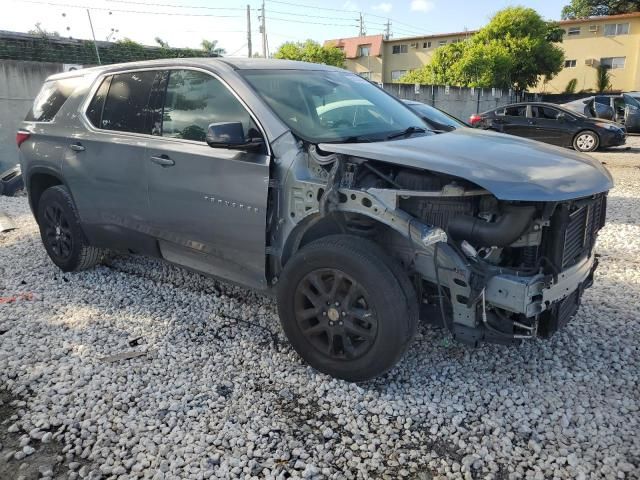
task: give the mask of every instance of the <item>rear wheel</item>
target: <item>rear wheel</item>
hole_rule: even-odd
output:
[[[573,144],[575,150],[582,152],[591,152],[596,150],[599,146],[600,141],[598,136],[595,132],[586,130],[578,133],[574,139]]]
[[[86,269],[95,266],[101,259],[103,255],[103,250],[90,246],[86,240],[71,196],[66,187],[59,185],[48,188],[43,192],[38,202],[38,210],[37,217],[42,241],[49,256],[56,265],[65,272]]]
[[[376,244],[368,240],[348,235],[334,235],[315,241],[306,246],[287,263],[278,285],[278,307],[283,328],[293,347],[311,366],[324,373],[350,381],[364,381],[382,374],[396,364],[404,353],[415,333],[418,315],[417,302],[415,291],[401,267]]]

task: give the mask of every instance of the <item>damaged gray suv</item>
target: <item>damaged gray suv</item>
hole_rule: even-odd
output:
[[[594,244],[605,219],[606,196],[613,183],[604,166],[588,156],[510,136],[464,128],[440,134],[430,131],[418,116],[398,100],[357,75],[335,68],[299,62],[247,59],[180,59],[105,66],[56,75],[46,81],[17,137],[29,201],[40,228],[42,240],[51,260],[65,272],[88,268],[98,263],[107,250],[149,255],[250,288],[275,293],[283,329],[296,351],[315,369],[349,381],[362,381],[382,374],[399,362],[414,336],[419,319],[439,324],[461,342],[474,345],[484,341],[508,343],[550,336],[574,316],[584,290],[591,285],[596,263]]]

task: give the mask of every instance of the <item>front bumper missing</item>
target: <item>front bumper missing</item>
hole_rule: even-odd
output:
[[[556,279],[541,274],[530,277],[520,277],[512,275],[500,275],[492,277],[487,283],[486,290],[486,302],[496,307],[516,313],[522,313],[529,318],[541,313],[550,308],[556,302],[560,301],[579,289],[585,288],[590,285],[592,276],[597,264],[597,260],[594,254],[583,259],[575,265],[558,274]]]

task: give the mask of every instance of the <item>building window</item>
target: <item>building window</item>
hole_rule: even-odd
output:
[[[359,75],[363,78],[369,80],[371,80],[371,72],[369,71],[365,71],[363,72],[359,72],[358,75]]]
[[[574,59],[572,60],[565,60],[564,67],[567,68],[575,68],[577,63],[578,62]]]
[[[626,57],[606,57],[600,59],[600,63],[603,67],[611,69],[622,69],[625,67],[625,63]]]
[[[400,45],[393,45],[392,48],[392,54],[398,54],[407,53],[408,51],[408,45],[406,44],[402,44]]]
[[[360,45],[358,48],[358,56],[362,57],[366,57],[370,56],[371,47],[371,43],[366,45]]]
[[[439,46],[443,46],[447,44],[447,40],[443,40],[439,41]]]
[[[423,48],[428,49],[426,48],[431,48],[432,46],[432,42],[430,41],[428,41],[423,43]]]
[[[581,27],[570,27],[568,30],[567,34],[570,36],[573,36],[580,35],[581,31]]]
[[[391,71],[391,80],[393,81],[397,81],[403,76],[407,73],[407,70],[393,70],[395,71]]]
[[[604,29],[604,36],[613,36],[627,34],[629,33],[629,23],[620,23],[618,24],[605,24]]]

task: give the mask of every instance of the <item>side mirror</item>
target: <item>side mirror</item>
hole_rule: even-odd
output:
[[[222,148],[244,150],[252,150],[263,146],[264,142],[263,138],[255,138],[247,139],[245,136],[243,126],[241,122],[221,122],[209,124],[206,136],[206,141],[209,146],[215,148]]]

